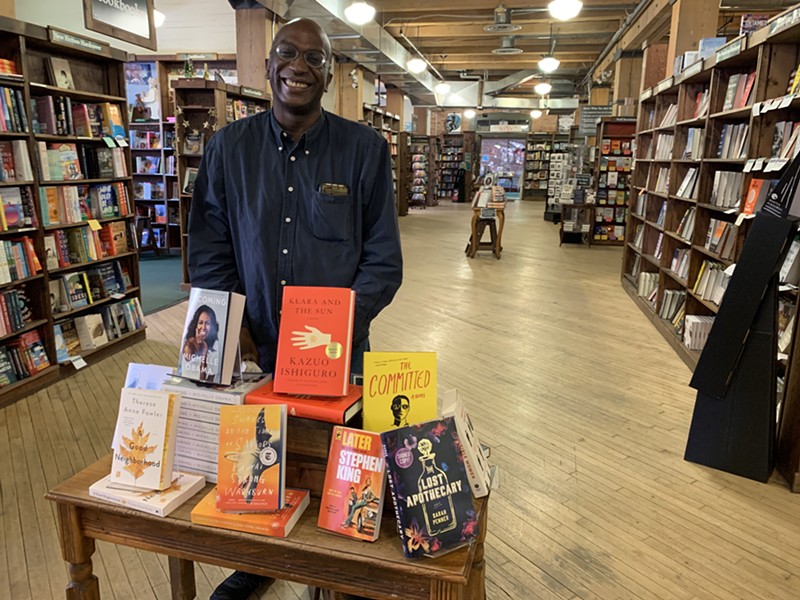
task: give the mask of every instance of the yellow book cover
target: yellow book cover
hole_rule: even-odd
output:
[[[377,433],[413,424],[437,419],[436,373],[436,352],[365,352],[364,358],[363,403],[363,429]]]

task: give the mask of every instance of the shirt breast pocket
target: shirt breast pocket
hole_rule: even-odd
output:
[[[314,236],[318,239],[326,241],[349,241],[353,234],[353,212],[352,199],[351,195],[334,196],[318,192],[314,192],[311,215],[311,229]]]

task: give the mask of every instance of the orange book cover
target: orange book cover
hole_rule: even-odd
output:
[[[286,286],[283,293],[274,382],[274,391],[281,393],[318,396],[342,396],[347,394],[350,374],[350,364],[355,302],[355,292],[349,288]]]
[[[379,434],[336,425],[333,431],[319,513],[318,526],[323,529],[353,538],[374,542],[378,538],[385,494],[385,459]]]
[[[274,382],[270,381],[265,385],[250,393],[245,398],[245,404],[249,405],[268,404],[286,404],[289,417],[290,416],[328,422],[336,424],[346,424],[362,410],[362,387],[350,384],[347,395],[336,397],[312,397],[307,395],[299,396],[274,392]]]
[[[191,522],[196,524],[275,537],[287,537],[300,518],[310,502],[309,490],[291,489],[286,490],[282,509],[269,513],[235,514],[225,513],[216,508],[217,496],[217,490],[213,489],[191,511]]]
[[[742,209],[743,214],[753,214],[763,186],[766,180],[762,179],[753,178],[750,183],[746,198],[745,204],[743,210]]]
[[[218,459],[217,508],[223,511],[240,512],[273,511],[280,509],[284,498],[286,409],[285,405],[263,406],[246,406],[237,405],[220,407]]]

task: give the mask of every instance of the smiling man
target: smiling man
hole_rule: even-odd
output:
[[[357,292],[351,370],[361,374],[371,321],[393,298],[402,281],[402,257],[392,185],[390,152],[387,143],[372,129],[321,110],[321,99],[331,81],[331,46],[328,37],[317,24],[304,18],[283,25],[275,37],[268,62],[273,101],[272,110],[228,125],[208,141],[195,184],[189,220],[188,268],[192,286],[246,294],[245,324],[240,338],[243,358],[257,361],[264,371],[274,370],[283,286],[290,285],[349,287]],[[237,571],[217,588],[210,600],[244,599],[268,579]]]

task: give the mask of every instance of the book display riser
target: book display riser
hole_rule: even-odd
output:
[[[88,221],[44,225],[40,196],[41,188],[61,189],[67,186],[119,184],[120,193],[127,197],[128,215],[97,220],[100,226],[118,221],[128,237],[133,230],[132,200],[133,196],[132,176],[128,175],[105,178],[87,178],[64,181],[44,180],[39,157],[38,142],[75,144],[79,152],[88,154],[106,145],[101,137],[93,137],[34,132],[31,100],[68,98],[74,104],[112,104],[118,106],[126,136],[128,131],[123,68],[124,53],[104,45],[96,52],[87,51],[63,42],[54,41],[54,30],[0,17],[0,57],[14,62],[19,76],[0,77],[0,85],[22,95],[27,131],[3,132],[0,141],[22,140],[26,149],[33,177],[24,180],[14,179],[0,183],[0,192],[14,188],[27,189],[31,196],[38,226],[19,228],[3,227],[0,238],[4,243],[16,239],[29,238],[42,270],[0,285],[0,292],[24,291],[28,298],[29,319],[14,331],[0,338],[0,346],[17,343],[24,333],[37,332],[51,365],[0,388],[0,407],[9,404],[75,372],[72,362],[57,363],[54,325],[74,317],[97,313],[97,309],[120,300],[140,298],[138,255],[131,236],[129,251],[59,268],[47,268],[44,237],[59,230],[65,232],[86,226]],[[103,264],[116,262],[123,266],[131,281],[121,298],[103,298],[94,303],[57,314],[50,301],[50,282],[54,277],[82,271]],[[93,363],[145,338],[143,326],[80,355],[88,363]],[[51,85],[47,61],[51,57],[68,60],[74,89],[64,89]],[[131,174],[131,154],[129,148],[122,147],[125,173]]]

